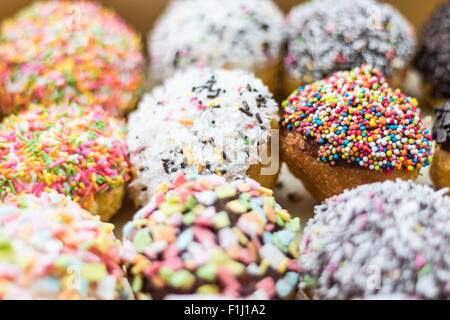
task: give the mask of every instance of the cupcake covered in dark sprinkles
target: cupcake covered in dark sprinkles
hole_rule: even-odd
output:
[[[315,216],[306,226],[301,250],[301,290],[316,299],[373,299],[387,296],[414,299],[450,299],[450,198],[444,195],[445,189],[437,192],[426,186],[398,180],[359,186],[329,199],[315,209]]]
[[[365,63],[374,66],[386,77],[398,77],[407,66],[412,57],[415,41],[414,33],[410,24],[398,11],[388,4],[383,4],[370,0],[346,0],[340,1],[330,0],[312,1],[294,7],[288,16],[287,39],[287,53],[284,60],[286,79],[286,94],[299,85],[305,84],[329,76],[336,71],[350,69]],[[395,80],[392,86],[400,86],[400,81]]]
[[[436,147],[434,152],[433,161],[430,172],[431,179],[432,179],[436,188],[450,187],[450,100],[447,100],[445,103],[438,107],[434,108],[435,114],[435,121],[433,129],[433,137],[436,142]]]
[[[425,78],[431,85],[431,95],[436,98],[450,98],[450,2],[447,3],[438,8],[434,14],[430,18],[428,22],[425,26],[422,33],[419,51],[415,59],[415,67],[422,72]]]

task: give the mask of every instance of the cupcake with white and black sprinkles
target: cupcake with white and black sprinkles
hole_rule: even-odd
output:
[[[114,225],[101,222],[99,218],[91,215],[68,197],[52,191],[48,193],[44,193],[37,197],[33,195],[25,195],[19,196],[9,195],[0,206],[0,300],[19,300],[40,299],[63,300],[96,299],[126,299],[133,297],[120,265],[119,248],[121,243],[113,236]]]
[[[178,0],[171,2],[163,15],[158,21],[148,40],[150,53],[151,79],[154,83],[161,82],[172,75],[176,70],[185,69],[190,66],[206,66],[214,68],[239,69],[255,72],[271,90],[275,91],[277,81],[278,67],[281,57],[281,50],[283,39],[283,15],[277,6],[270,0],[249,0],[245,1],[237,0],[224,1],[220,0]]]
[[[375,67],[387,78],[389,83],[395,87],[400,87],[407,67],[413,55],[415,40],[413,28],[405,18],[395,9],[389,5],[370,0],[314,0],[297,6],[292,9],[287,18],[287,52],[284,60],[285,82],[284,86],[286,95],[302,85],[327,77],[340,70],[351,69],[362,64],[369,64]]]
[[[301,270],[301,289],[313,298],[322,299],[372,299],[377,297],[392,296],[414,299],[450,299],[450,198],[445,195],[446,189],[437,192],[426,186],[398,180],[359,186],[329,199],[315,208],[315,215],[305,228],[300,260]]]
[[[135,178],[130,185],[131,190],[137,203],[144,204],[156,191],[159,184],[170,180],[178,172],[189,174],[221,174],[228,180],[243,178],[249,176],[257,180],[265,186],[272,188],[276,181],[279,169],[277,153],[271,154],[271,142],[279,138],[272,139],[272,128],[278,128],[278,106],[262,82],[249,73],[237,70],[189,69],[178,73],[150,94],[145,95],[137,110],[129,116],[127,143]]]
[[[222,177],[215,175],[199,176],[195,175],[185,176],[179,172],[170,184],[162,186],[161,190],[123,228],[124,236],[122,254],[123,261],[137,299],[229,298],[272,299],[290,299],[295,295],[299,278],[298,251],[298,234],[300,227],[299,218],[292,218],[286,210],[276,203],[271,190],[248,178],[229,183]]]

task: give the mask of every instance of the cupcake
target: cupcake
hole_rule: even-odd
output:
[[[190,298],[211,297],[217,298],[284,299],[291,298],[295,295],[299,277],[297,234],[300,228],[299,218],[292,219],[287,211],[282,209],[275,201],[270,190],[249,178],[229,183],[222,177],[215,175],[198,176],[194,175],[188,176],[178,173],[169,185],[163,185],[158,193],[123,228],[123,249],[121,255],[137,299],[162,299],[186,296]]]
[[[60,105],[47,108],[36,106],[23,111],[17,115],[11,115],[3,119],[0,125],[0,199],[4,199],[9,194],[19,195],[31,193],[37,196],[50,188],[68,196],[93,214],[100,215],[103,220],[108,220],[121,206],[126,183],[129,179],[129,167],[128,156],[125,145],[125,130],[124,121],[117,120],[99,106],[94,106],[85,108],[75,105]]]
[[[337,72],[332,76],[295,90],[283,103],[284,113],[281,123],[280,146],[282,159],[287,163],[292,173],[302,180],[306,188],[319,200],[341,193],[345,188],[352,188],[362,184],[399,178],[416,180],[421,168],[429,165],[431,161],[431,135],[423,125],[416,98],[407,97],[398,89],[391,89],[383,77],[377,70],[364,65],[349,71]]]
[[[329,199],[315,208],[315,215],[305,228],[300,257],[301,273],[300,287],[303,292],[316,299],[375,299],[379,298],[424,299],[450,299],[450,293],[450,218],[449,214],[450,200],[443,190],[436,192],[427,186],[420,185],[405,181],[397,180],[360,186]]]
[[[450,187],[450,100],[447,100],[444,104],[434,109],[435,113],[435,123],[433,129],[433,137],[436,142],[436,147],[434,153],[434,160],[430,170],[430,175],[436,187],[439,188]]]
[[[435,106],[440,104],[450,97],[450,14],[450,1],[438,8],[434,14],[430,18],[423,29],[418,53],[414,62],[415,67],[423,74],[425,80],[424,89],[425,98],[430,106]]]
[[[348,70],[363,64],[368,64],[376,67],[387,79],[390,84],[395,87],[400,87],[413,54],[415,42],[414,30],[409,23],[399,12],[389,5],[370,0],[314,0],[297,6],[292,9],[287,18],[287,49],[284,61],[284,80],[285,96],[300,86],[330,76],[335,72],[342,70]]]
[[[35,300],[48,299],[52,300],[107,299],[127,299],[132,296],[120,265],[119,242],[112,233],[113,225],[102,222],[65,196],[52,191],[48,193],[44,193],[37,197],[33,195],[8,195],[0,207],[0,300]]]
[[[148,43],[148,50],[150,54],[150,78],[153,84],[157,84],[174,74],[175,70],[184,69],[191,66],[207,66],[213,68],[238,69],[254,72],[272,91],[276,92],[283,37],[283,15],[272,0],[249,0],[245,1],[237,0],[224,1],[220,0],[179,0],[172,1],[161,18],[157,22],[153,31],[149,34]]]
[[[75,102],[85,105],[98,104],[107,109],[115,115],[122,114],[134,107],[144,85],[145,60],[141,50],[140,38],[128,25],[112,11],[102,8],[100,4],[86,1],[47,1],[37,2],[21,11],[12,18],[5,20],[0,27],[0,115],[6,115],[28,106],[32,103],[38,103],[45,106],[62,103]]]
[[[273,187],[277,178],[279,169],[277,149],[272,152],[273,147],[278,147],[278,132],[270,129],[278,128],[278,106],[263,83],[252,75],[243,71],[231,70],[190,69],[178,73],[152,92],[144,96],[137,110],[130,115],[128,125],[127,144],[133,169],[134,180],[129,186],[137,204],[145,204],[156,192],[159,184],[172,179],[176,173],[181,172],[188,174],[208,174],[215,173],[223,176],[228,180],[238,179],[249,176],[257,180],[266,187]]]

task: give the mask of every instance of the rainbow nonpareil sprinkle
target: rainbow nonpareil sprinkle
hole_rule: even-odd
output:
[[[137,34],[121,19],[113,12],[95,3],[84,1],[48,1],[36,3],[19,12],[16,16],[3,22],[0,31],[0,112],[5,115],[27,106],[31,103],[37,103],[47,106],[57,103],[76,102],[85,105],[98,104],[116,114],[121,114],[134,107],[144,85],[145,60],[141,50],[141,41]]]
[[[0,195],[31,193],[38,196],[49,187],[70,197],[75,201],[81,203],[84,208],[89,209],[92,205],[96,194],[107,192],[125,182],[129,179],[129,164],[124,140],[125,130],[124,120],[117,120],[99,106],[84,108],[74,105],[63,105],[47,108],[35,106],[26,111],[4,118],[0,126]]]
[[[275,202],[271,190],[260,186],[255,180],[248,179],[227,183],[223,177],[215,175],[199,176],[195,175],[187,177],[180,173],[175,176],[171,184],[160,185],[160,191],[123,228],[124,237],[122,255],[134,291],[138,299],[163,299],[181,295],[220,296],[230,298],[290,298],[295,293],[298,280],[298,245],[297,234],[300,228],[299,218],[293,218]]]
[[[282,126],[288,130],[297,132],[302,135],[305,140],[318,147],[315,156],[322,162],[332,166],[339,164],[352,164],[372,170],[381,171],[389,173],[393,170],[403,170],[412,171],[430,165],[431,145],[432,138],[428,129],[424,127],[420,113],[417,108],[418,103],[416,99],[406,96],[398,89],[391,89],[377,70],[364,65],[349,71],[336,72],[333,76],[300,88],[292,93],[287,100],[283,102],[284,113],[282,122]]]

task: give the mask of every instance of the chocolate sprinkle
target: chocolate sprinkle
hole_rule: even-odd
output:
[[[441,148],[449,152],[450,152],[450,100],[447,100],[443,105],[434,108],[435,116],[435,123],[433,129],[433,139],[435,139],[436,143],[441,145]]]

